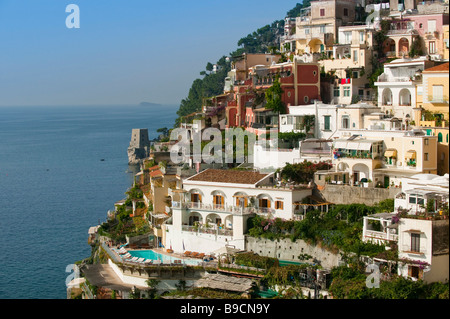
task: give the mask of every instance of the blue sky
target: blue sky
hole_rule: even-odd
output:
[[[0,106],[11,105],[82,105],[105,104],[135,104],[144,101],[166,104],[177,104],[186,97],[193,80],[200,77],[199,72],[205,68],[207,62],[215,62],[221,57],[235,50],[239,39],[265,25],[284,18],[287,11],[293,8],[298,1],[250,0],[230,0],[226,1],[204,0],[181,1],[123,0],[0,0]],[[65,22],[68,15],[65,11],[66,6],[72,3],[80,7],[80,29],[67,29]]]

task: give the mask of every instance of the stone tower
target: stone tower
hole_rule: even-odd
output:
[[[144,159],[149,156],[150,148],[150,142],[148,136],[148,129],[132,129],[132,134],[130,143],[128,149],[128,160],[129,164],[135,165],[140,163]]]

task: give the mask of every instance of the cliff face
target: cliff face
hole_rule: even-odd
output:
[[[148,129],[132,129],[132,134],[130,144],[127,151],[129,165],[138,165],[144,159],[149,156],[150,152],[150,142],[148,136]]]

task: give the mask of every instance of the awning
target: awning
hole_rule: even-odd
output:
[[[372,143],[370,142],[365,142],[367,143],[362,142],[362,143],[360,142],[358,146],[357,150],[360,150],[369,151],[372,145]]]
[[[410,229],[403,232],[414,233],[423,234],[425,233],[420,230],[412,229]]]
[[[385,151],[384,156],[387,157],[395,157],[396,159],[397,155],[397,151],[394,149],[389,149]]]
[[[355,142],[348,142],[347,145],[347,149],[354,150],[358,150],[359,144],[361,143]]]
[[[416,159],[416,151],[408,151],[407,153],[406,151],[405,158],[412,159]]]
[[[335,141],[334,148],[339,149],[346,149],[347,147],[347,142],[343,141],[337,141],[336,143]]]

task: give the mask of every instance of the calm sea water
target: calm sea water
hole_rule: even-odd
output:
[[[66,299],[65,280],[70,273],[66,271],[66,266],[90,256],[91,250],[87,242],[88,228],[106,220],[107,209],[113,209],[115,202],[125,197],[125,191],[131,186],[133,175],[127,163],[127,149],[133,128],[148,128],[150,140],[157,136],[156,129],[163,127],[173,127],[177,106],[150,107],[138,106],[96,106],[66,107],[0,107],[0,298],[5,299]]]

